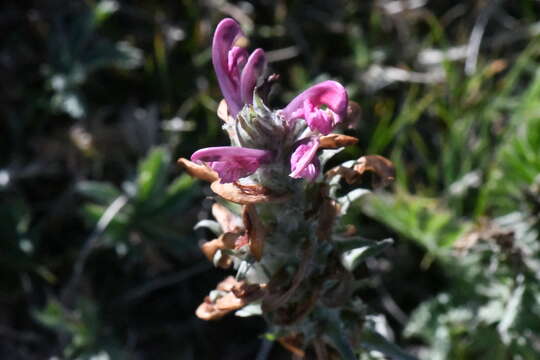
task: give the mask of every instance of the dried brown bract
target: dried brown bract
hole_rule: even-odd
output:
[[[360,175],[353,169],[347,167],[341,166],[337,166],[329,170],[325,174],[327,178],[331,178],[335,176],[341,176],[348,184],[352,184],[358,181]]]
[[[270,281],[267,288],[268,293],[263,300],[262,306],[263,312],[269,312],[275,310],[287,302],[301,285],[302,281],[308,277],[313,254],[315,249],[313,244],[309,244],[304,250],[302,258],[297,270],[291,282],[290,287],[286,288],[283,287],[284,282],[287,283],[287,280],[284,281],[284,277],[286,278],[288,274],[281,272],[275,275]]]
[[[292,334],[294,335],[290,335],[279,338],[278,341],[282,346],[291,352],[296,356],[302,358],[304,358],[305,354],[305,352],[302,348],[303,344],[303,340],[301,335],[299,334]]]
[[[340,134],[329,134],[320,138],[319,148],[326,149],[335,149],[352,145],[356,144],[359,140],[356,138],[351,136]]]
[[[247,204],[243,208],[242,216],[248,239],[249,247],[252,254],[257,261],[261,260],[263,253],[264,243],[264,239],[266,234],[266,230],[259,217],[256,210],[255,205],[251,204]]]
[[[204,165],[197,164],[187,159],[183,158],[178,158],[177,163],[185,169],[188,174],[199,179],[209,182],[213,182],[219,179],[218,175],[215,171]]]
[[[393,163],[388,159],[382,156],[378,155],[369,155],[359,158],[353,169],[361,175],[367,171],[373,172],[379,177],[380,181],[379,186],[384,186],[388,185],[395,180],[395,169]]]
[[[349,101],[347,109],[347,115],[343,124],[347,128],[352,129],[356,128],[358,123],[360,122],[361,116],[361,108],[359,104],[353,101]]]
[[[236,241],[240,235],[239,233],[226,232],[221,234],[218,238],[211,241],[205,243],[201,245],[201,250],[210,261],[213,261],[215,255],[218,250],[231,249],[235,248]],[[218,265],[223,268],[228,268],[232,263],[232,261],[228,255],[223,254],[219,261]]]
[[[234,277],[229,276],[217,285],[216,291],[217,290],[223,293],[213,301],[207,296],[202,304],[196,309],[196,316],[204,320],[216,320],[221,318],[229,312],[240,309],[251,302],[260,299],[264,294],[264,286],[257,285],[255,284],[249,285],[242,281],[237,281]]]
[[[335,220],[339,213],[339,205],[336,201],[329,198],[325,197],[322,202],[321,207],[319,211],[319,219],[317,229],[317,235],[319,239],[326,241],[330,239]]]
[[[234,213],[225,206],[219,203],[214,203],[212,207],[212,214],[221,227],[224,232],[241,233],[245,230],[241,219],[238,215]]]
[[[287,196],[281,196],[275,195],[266,187],[259,185],[243,185],[236,183],[227,183],[223,184],[218,181],[214,181],[211,185],[211,189],[218,195],[229,201],[240,204],[253,204],[269,202],[280,202],[286,200]]]

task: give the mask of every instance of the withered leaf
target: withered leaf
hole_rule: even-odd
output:
[[[326,290],[323,294],[321,300],[326,306],[331,307],[337,307],[343,305],[349,301],[353,290],[353,284],[354,278],[352,274],[342,267],[332,272],[332,273],[328,279],[332,279],[337,280],[337,284],[333,287]]]
[[[280,291],[282,287],[282,281],[281,276],[274,276],[268,284],[268,292],[264,299],[263,298],[262,308],[264,312],[269,312],[274,310],[286,303],[299,287],[302,282],[308,275],[314,251],[314,244],[310,243],[304,250],[302,258],[298,268],[292,280],[289,288],[284,291]]]
[[[209,260],[209,261],[213,261],[217,251],[224,249],[234,249],[236,241],[240,234],[236,233],[227,232],[221,234],[218,238],[208,242],[203,243],[201,246],[201,250]],[[232,263],[232,261],[228,255],[223,254],[218,263],[218,266],[222,268],[228,268]]]
[[[225,293],[217,298],[213,303],[208,295],[202,304],[196,309],[196,316],[204,320],[216,320],[221,318],[228,313],[241,308],[253,301],[254,301],[260,298],[264,295],[264,284],[263,286],[256,284],[248,284],[244,281],[237,281],[233,276],[229,276],[219,283],[216,288],[218,290]]]
[[[195,313],[198,318],[208,321],[220,319],[232,310],[220,310],[216,308],[215,304],[213,304],[208,296],[207,296],[202,304],[197,308]]]
[[[229,201],[240,204],[252,204],[270,202],[280,202],[286,200],[287,196],[281,196],[275,195],[266,187],[259,185],[242,185],[235,183],[227,183],[223,184],[218,181],[213,181],[210,188],[218,195]]]
[[[321,207],[319,211],[319,219],[317,229],[317,235],[319,239],[324,240],[328,240],[330,237],[334,223],[336,218],[339,213],[339,204],[334,200],[326,196],[322,201]]]
[[[289,325],[295,323],[299,321],[305,316],[310,313],[317,303],[320,296],[320,286],[315,287],[317,288],[312,289],[310,293],[305,293],[306,296],[300,301],[296,303],[280,308],[276,310],[276,315],[274,318],[274,322],[279,325]]]
[[[347,167],[341,166],[337,166],[329,170],[325,174],[327,178],[331,178],[337,175],[342,176],[345,181],[349,184],[353,184],[359,180],[360,174],[356,171],[353,169]]]
[[[214,203],[212,207],[212,213],[214,217],[220,225],[224,232],[228,232],[239,233],[243,231],[243,227],[242,222],[239,216],[235,214],[225,206],[219,203]]]
[[[208,167],[204,165],[197,164],[187,159],[183,158],[178,158],[177,163],[185,169],[188,174],[199,179],[209,182],[213,182],[218,181],[219,177],[217,173]]]
[[[342,147],[353,145],[357,143],[358,139],[354,137],[341,134],[333,134],[335,133],[323,136],[319,139],[320,143],[319,144],[319,148],[326,149],[336,149]]]
[[[230,292],[239,282],[232,276],[228,276],[223,280],[216,286],[216,290],[222,290],[220,291]]]
[[[213,261],[213,259],[217,251],[220,249],[221,243],[218,239],[213,239],[213,240],[205,242],[200,246],[201,250],[208,259],[209,261]]]
[[[359,104],[353,101],[349,101],[347,111],[347,115],[343,123],[346,128],[352,129],[356,128],[358,123],[359,123],[361,115],[361,109]]]
[[[264,245],[264,239],[266,234],[266,230],[259,217],[254,204],[248,204],[243,206],[242,216],[244,224],[248,238],[248,242],[250,250],[252,254],[258,262],[262,258]]]
[[[391,183],[395,178],[395,169],[393,163],[388,159],[382,156],[378,155],[367,155],[358,159],[358,160],[353,169],[360,174],[360,175],[367,171],[371,171],[375,173],[381,180],[381,185],[385,186]]]
[[[247,304],[247,301],[243,299],[236,297],[234,293],[230,292],[217,299],[215,304],[217,309],[220,310],[231,311],[239,309],[243,307]]]
[[[305,357],[305,352],[302,348],[303,344],[302,336],[299,334],[292,334],[294,335],[283,336],[285,337],[278,338],[278,342],[285,348],[291,352],[295,355],[301,358]]]
[[[319,337],[318,337],[313,341],[313,345],[316,354],[317,360],[325,360],[329,359],[329,355],[327,349],[327,347],[323,339]]]
[[[257,300],[263,297],[266,293],[266,284],[249,284],[243,281],[238,283],[233,287],[231,291],[235,294],[236,297],[244,299],[249,303]]]

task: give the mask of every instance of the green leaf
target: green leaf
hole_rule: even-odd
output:
[[[357,360],[357,357],[353,348],[341,328],[336,325],[328,328],[327,333],[333,345],[340,354],[343,360]]]
[[[349,192],[349,193],[337,199],[337,201],[340,205],[340,211],[342,214],[346,214],[349,208],[355,201],[364,196],[371,193],[371,191],[367,189],[359,188]]]
[[[417,360],[416,358],[410,355],[403,351],[400,347],[393,343],[389,341],[379,333],[373,330],[368,328],[364,328],[362,332],[362,346],[366,348],[366,349],[378,351],[389,357],[394,360]]]
[[[216,236],[219,236],[223,231],[220,225],[216,221],[207,219],[205,219],[200,221],[194,226],[194,230],[196,230],[202,228],[206,228],[213,232]]]
[[[157,148],[152,150],[139,166],[137,181],[137,190],[136,199],[142,203],[149,201],[158,200],[160,195],[161,197],[165,190],[166,174],[168,165],[170,161],[168,152],[162,148]]]
[[[380,241],[374,242],[357,241],[356,244],[361,245],[359,247],[344,251],[341,256],[341,261],[343,265],[347,270],[352,271],[360,264],[369,257],[375,256],[383,251],[389,246],[393,244],[393,240],[389,238]],[[349,246],[353,246],[354,241],[347,245]]]
[[[110,203],[120,195],[120,191],[111,184],[106,182],[88,181],[82,181],[77,183],[76,190],[83,195],[86,196],[99,203],[105,205]]]

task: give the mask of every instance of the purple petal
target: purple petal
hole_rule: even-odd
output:
[[[253,100],[253,92],[257,84],[259,77],[263,75],[266,65],[266,59],[265,54],[263,50],[259,48],[253,51],[248,60],[243,70],[241,75],[240,88],[241,97],[244,104],[252,104]]]
[[[347,110],[348,98],[346,90],[342,85],[334,81],[324,81],[307,89],[292,100],[282,111],[284,117],[288,122],[301,118],[305,119],[311,130],[317,130],[325,135],[331,132],[334,126],[341,121],[346,116]],[[322,106],[328,107],[326,109],[319,108]]]
[[[263,164],[270,162],[272,158],[270,151],[263,150],[229,146],[227,147],[214,147],[197,150],[191,157],[191,160],[197,162],[206,162],[214,170],[218,173],[221,183],[228,183],[236,181],[241,178],[251,175]]]
[[[234,116],[240,111],[243,106],[239,92],[239,82],[240,73],[236,74],[236,80],[233,72],[237,71],[242,56],[241,48],[234,47],[235,41],[243,34],[238,23],[232,19],[228,18],[221,21],[216,28],[213,39],[212,50],[212,61],[217,77],[220,88],[227,103],[230,112]]]
[[[318,138],[313,138],[309,139],[304,139],[302,143],[298,146],[291,156],[291,172],[288,176],[295,178],[304,178],[310,181],[312,181],[316,179],[320,171],[320,163],[318,158],[316,155],[319,144]]]

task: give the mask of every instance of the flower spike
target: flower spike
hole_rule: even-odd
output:
[[[262,49],[258,48],[250,55],[244,68],[241,75],[240,88],[241,97],[244,104],[251,104],[253,101],[253,92],[257,84],[258,79],[263,75],[266,65],[266,59],[264,51]]]
[[[218,173],[221,183],[229,183],[234,182],[241,178],[251,175],[263,164],[268,163],[272,157],[269,151],[263,150],[229,146],[223,147],[213,147],[201,149],[197,151],[191,156],[191,160],[195,162],[203,162],[208,163],[209,167]]]
[[[248,58],[248,53],[246,49],[235,45],[236,41],[240,38],[244,36],[239,24],[233,19],[228,18],[221,21],[218,25],[214,34],[212,48],[212,61],[222,93],[228,105],[228,109],[234,118],[246,103],[251,103],[254,89],[257,83],[258,77],[262,75],[266,64],[266,58],[262,49],[257,49]]]
[[[347,116],[347,110],[348,98],[346,90],[342,85],[334,81],[324,81],[307,89],[292,100],[282,111],[285,120],[289,122],[302,118],[306,121],[311,130],[316,130],[325,135],[329,134],[337,123],[341,122]],[[326,109],[320,108],[322,106],[326,107]]]

